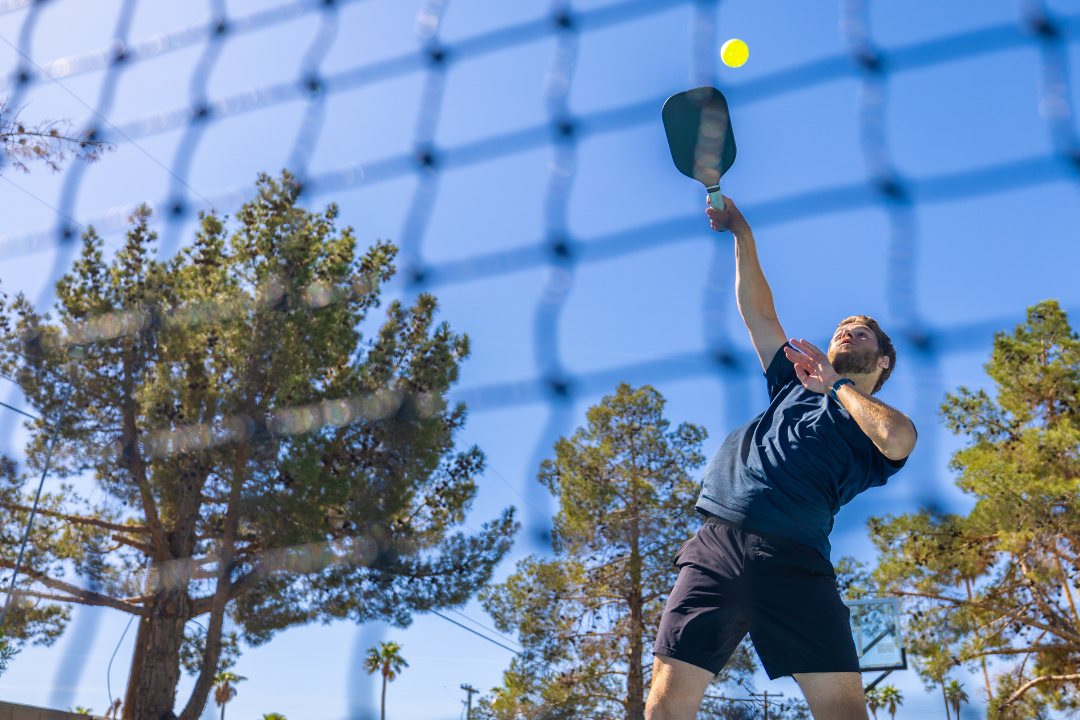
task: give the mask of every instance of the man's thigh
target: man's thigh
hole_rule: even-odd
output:
[[[793,676],[802,689],[815,720],[868,720],[861,674],[854,672],[835,672],[833,673],[798,673]]]
[[[656,654],[654,658],[654,665],[650,690],[646,704],[646,720],[694,720],[704,695],[715,675],[707,670],[676,659]]]

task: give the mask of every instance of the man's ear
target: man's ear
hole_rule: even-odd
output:
[[[888,356],[884,355],[878,359],[878,363],[879,367],[883,369],[887,369],[890,365],[890,360]]]

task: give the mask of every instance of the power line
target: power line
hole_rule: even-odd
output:
[[[9,608],[14,595],[15,586],[27,543],[33,524],[38,507],[42,490],[49,468],[52,455],[59,433],[60,428],[75,384],[75,378],[71,377],[69,381],[69,385],[60,408],[47,449],[43,471],[20,545],[20,549],[14,566],[11,580],[6,600],[0,615],[0,629],[2,629]]]
[[[530,507],[535,512],[546,520],[554,528],[555,526],[553,521],[549,516],[538,509],[497,471],[489,465],[488,468],[497,477]]]
[[[88,228],[46,201],[33,193],[17,184],[5,175],[0,175],[0,177],[6,181],[18,190],[34,199],[41,204],[50,209],[73,224],[81,228],[84,232],[88,232]],[[120,250],[119,246],[106,239],[100,238],[116,250]]]
[[[113,698],[111,692],[111,669],[113,662],[128,631],[135,617],[134,615],[130,617],[124,630],[110,659],[107,669],[107,688],[110,705],[110,709],[113,703]]]
[[[435,610],[430,610],[431,613],[465,630],[486,640],[491,643],[496,645],[513,653],[517,656],[521,657],[523,651],[515,650],[507,646],[452,619]],[[542,661],[537,662],[549,671],[547,672],[555,672],[549,664]]]
[[[36,200],[36,201],[49,208],[75,225],[83,229],[84,233],[87,229],[86,227],[33,193],[17,184],[5,175],[0,175],[0,177],[6,181],[18,190]]]
[[[458,622],[434,610],[430,611],[435,615],[467,631],[517,655],[520,654],[520,651],[513,649],[481,633]]]
[[[450,611],[475,624],[485,630],[494,634],[499,637],[522,647],[520,643],[510,638],[506,638],[503,634],[496,630],[488,627],[471,618],[458,610],[451,608]]]
[[[25,412],[6,403],[0,402],[0,406],[7,408],[17,413],[25,416],[32,419],[39,420],[41,419],[39,417]]]

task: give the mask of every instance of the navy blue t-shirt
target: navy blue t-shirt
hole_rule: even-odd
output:
[[[905,464],[906,460],[892,461],[882,454],[843,406],[826,394],[819,394],[803,388],[781,346],[765,373],[771,403],[767,410],[728,436],[705,470],[697,509],[741,529],[776,535],[812,547],[829,560],[831,547],[829,537],[838,510],[867,488],[881,486]]]

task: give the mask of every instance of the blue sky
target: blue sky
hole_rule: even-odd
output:
[[[320,3],[271,0],[172,3],[155,0],[50,0],[37,6],[0,1],[0,36],[61,77],[33,82],[17,96],[26,119],[69,118],[80,128],[93,120],[118,142],[118,150],[80,175],[3,171],[0,183],[0,281],[48,304],[51,284],[70,262],[72,249],[56,240],[59,208],[81,226],[92,221],[114,244],[133,203],[234,211],[260,173],[290,167],[310,177],[312,206],[335,202],[362,242],[385,238],[405,244],[428,282],[394,284],[388,294],[408,298],[421,288],[439,296],[442,317],[473,340],[457,393],[473,409],[461,443],[481,445],[490,460],[469,523],[474,527],[513,503],[527,527],[498,577],[531,551],[553,505],[535,481],[535,464],[616,382],[652,383],[668,398],[667,417],[706,426],[710,455],[728,431],[760,411],[765,392],[732,297],[731,236],[708,230],[702,190],[672,168],[659,120],[662,98],[713,77],[729,98],[740,155],[723,186],[752,222],[783,326],[793,336],[824,342],[840,317],[873,314],[899,340],[899,367],[881,397],[915,417],[921,444],[907,470],[841,511],[833,537],[834,554],[873,559],[864,524],[869,515],[936,506],[962,511],[968,502],[953,486],[947,459],[962,442],[938,426],[935,412],[943,393],[961,385],[986,386],[985,363],[994,331],[1012,328],[1032,303],[1054,297],[1075,315],[1080,309],[1080,181],[1057,156],[1076,117],[1055,115],[1056,79],[1023,19],[1033,5],[1002,0],[869,0],[869,33],[885,61],[883,104],[867,105],[871,83],[848,58],[838,2],[594,0],[569,4],[575,33],[553,33],[547,3],[499,0],[352,0],[325,11]],[[415,720],[459,718],[462,682],[484,689],[497,685],[511,654],[430,614],[401,629],[340,623],[293,629],[244,654],[236,671],[249,677],[228,709],[230,717],[360,718],[377,709],[378,689],[358,668],[364,649],[385,638],[401,642],[410,666],[389,689],[388,717]],[[126,680],[133,632],[121,639],[127,619],[110,611],[78,610],[70,633],[51,649],[26,649],[0,681],[0,699],[41,705],[107,707],[106,665],[116,651],[109,682],[115,697]],[[1080,76],[1080,1],[1046,3],[1065,31],[1064,77]],[[899,209],[884,202],[867,177],[873,153],[883,153],[913,202]],[[941,710],[910,671],[893,676],[908,698],[899,719]],[[734,36],[749,43],[750,62],[736,70],[718,63],[718,44]],[[191,239],[191,213],[157,226],[167,250]],[[551,119],[561,113],[574,124],[574,142],[559,149],[551,143]],[[432,142],[435,169],[418,173],[410,159],[417,138]],[[102,60],[120,31],[134,60],[115,69]],[[4,97],[21,58],[14,48],[0,41]],[[421,51],[433,26],[447,62],[432,67]],[[930,334],[932,351],[923,353],[902,337],[911,322]],[[18,455],[25,438],[11,418],[3,419],[6,451]],[[554,374],[569,382],[569,396],[552,396],[544,379]],[[213,121],[189,127],[189,109],[205,102]],[[326,91],[314,98],[296,87],[315,72]],[[227,32],[213,37],[206,25],[224,7]],[[475,602],[460,611],[474,622],[491,625]],[[711,360],[719,350],[742,363],[727,370]],[[772,692],[798,692],[788,680],[763,684]],[[22,402],[14,386],[0,388],[6,403]],[[570,254],[550,251],[560,237]]]

